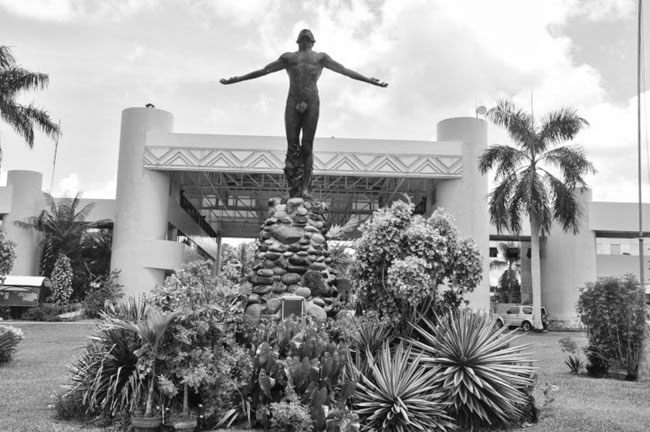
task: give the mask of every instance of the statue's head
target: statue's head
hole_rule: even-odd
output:
[[[301,30],[295,43],[299,43],[305,39],[313,44],[314,43],[316,42],[314,37],[312,33],[309,29],[305,29]]]

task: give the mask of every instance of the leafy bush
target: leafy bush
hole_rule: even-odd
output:
[[[13,355],[17,349],[19,344],[24,338],[21,330],[11,326],[0,325],[0,364],[8,362],[12,359]]]
[[[117,301],[122,295],[121,289],[122,285],[117,282],[119,271],[112,271],[105,275],[97,277],[91,282],[89,290],[83,302],[83,306],[86,316],[90,318],[98,318],[105,309],[108,304],[115,305]]]
[[[289,385],[287,389],[287,395],[286,400],[279,403],[274,403],[270,404],[270,423],[269,432],[313,432],[313,426],[312,421],[307,408],[300,404],[300,401]]]
[[[65,254],[59,254],[54,266],[51,276],[52,287],[51,288],[51,300],[57,304],[66,305],[68,302],[72,293],[72,283],[73,273],[70,259]]]
[[[531,385],[534,370],[531,359],[524,351],[529,345],[512,346],[512,342],[518,337],[515,332],[505,333],[505,326],[495,331],[493,319],[466,310],[462,310],[443,317],[436,326],[427,319],[423,319],[424,327],[414,326],[421,340],[413,340],[412,343],[426,354],[425,362],[440,368],[440,375],[445,378],[440,382],[440,388],[445,394],[445,399],[451,403],[450,412],[463,428],[482,424],[495,425],[507,425],[519,420],[523,414],[522,409],[529,402],[525,390]]]
[[[167,278],[164,285],[154,289],[149,299],[151,303],[162,310],[176,313],[179,317],[170,326],[169,337],[165,339],[160,351],[161,371],[166,374],[174,385],[181,389],[183,414],[188,416],[190,407],[190,390],[199,397],[206,409],[206,415],[211,416],[231,403],[230,399],[237,391],[237,383],[250,367],[247,363],[246,351],[236,343],[235,337],[243,318],[243,310],[239,300],[241,295],[237,286],[220,284],[212,277],[209,264],[205,262],[194,262],[183,267],[181,271]]]
[[[5,238],[4,230],[0,229],[0,286],[2,286],[6,275],[10,272],[13,267],[16,256],[15,249],[16,243],[10,240]]]
[[[587,284],[581,291],[577,308],[580,317],[587,330],[589,344],[586,350],[590,364],[587,368],[588,374],[600,376],[605,374],[610,364],[618,365],[627,370],[627,380],[636,380],[643,341],[647,335],[647,327],[646,320],[648,316],[645,307],[645,293],[633,274],[628,274],[621,277],[611,277],[599,278],[597,282]]]
[[[21,314],[21,320],[29,321],[50,322],[59,322],[63,320],[58,316],[66,311],[60,306],[47,304],[43,304],[36,307],[30,308]]]
[[[410,348],[403,343],[398,344],[393,354],[389,344],[385,342],[377,358],[371,355],[371,374],[365,374],[354,368],[354,373],[359,381],[354,396],[354,407],[366,428],[390,432],[431,431],[437,430],[444,431],[454,429],[453,419],[447,415],[446,410],[448,404],[445,400],[445,396],[437,384],[441,377],[437,368],[427,368],[421,356],[414,356]]]
[[[261,323],[252,338],[250,353],[253,360],[253,369],[250,382],[241,390],[247,405],[252,412],[249,416],[254,423],[266,427],[269,421],[266,408],[269,404],[280,402],[286,395],[288,385],[294,390],[303,405],[308,408],[314,424],[314,429],[320,431],[326,428],[326,413],[332,407],[343,410],[342,405],[354,389],[355,383],[344,380],[346,345],[332,342],[324,326],[306,317],[301,320],[294,317],[275,323]]]
[[[460,238],[451,216],[442,210],[437,210],[427,221],[418,215],[414,215],[414,206],[411,202],[395,201],[391,207],[378,210],[361,226],[362,236],[359,240],[357,258],[354,270],[354,278],[359,290],[359,298],[364,309],[377,310],[381,316],[390,317],[398,327],[406,328],[406,322],[414,317],[424,304],[429,306],[433,303],[442,304],[442,293],[435,291],[439,285],[446,285],[452,297],[461,297],[474,289],[481,279],[481,260],[477,247],[471,239]]]

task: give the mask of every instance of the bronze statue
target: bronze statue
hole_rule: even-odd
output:
[[[277,60],[260,69],[241,76],[237,76],[219,80],[225,85],[256,78],[285,69],[289,77],[290,84],[285,111],[285,127],[288,146],[284,172],[290,187],[290,197],[309,197],[311,190],[311,177],[313,169],[313,143],[319,116],[319,108],[320,102],[318,93],[317,82],[323,69],[326,68],[351,78],[381,87],[387,87],[388,84],[375,78],[369,78],[345,67],[331,58],[328,54],[316,52],[312,50],[315,40],[311,30],[305,29],[300,32],[296,42],[299,47],[298,51],[285,53]],[[300,140],[300,134],[302,130],[302,144]]]

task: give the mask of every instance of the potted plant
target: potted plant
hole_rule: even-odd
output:
[[[167,329],[175,317],[177,313],[169,313],[165,314],[157,310],[151,310],[146,320],[142,320],[135,323],[129,321],[117,319],[110,320],[115,327],[133,331],[141,338],[143,345],[136,353],[139,362],[138,370],[143,387],[147,388],[146,397],[144,404],[144,411],[140,410],[132,414],[131,425],[136,432],[158,431],[162,423],[162,418],[160,414],[154,415],[154,402],[156,386],[156,361],[159,348]]]

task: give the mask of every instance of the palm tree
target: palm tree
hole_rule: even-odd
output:
[[[497,248],[500,257],[492,258],[489,265],[491,270],[505,270],[500,276],[497,289],[498,299],[507,303],[519,303],[521,300],[521,287],[519,283],[520,275],[520,264],[518,263],[520,256],[511,254],[511,250],[515,248],[521,250],[518,246],[511,242],[499,242]]]
[[[25,221],[15,221],[17,225],[25,229],[31,229],[41,232],[44,236],[42,242],[43,248],[41,262],[41,273],[48,277],[54,267],[55,262],[59,254],[64,254],[74,262],[77,262],[82,250],[82,244],[87,234],[87,229],[94,225],[85,220],[93,208],[95,203],[90,203],[80,208],[81,200],[81,194],[77,193],[74,198],[62,198],[58,204],[50,194],[44,192],[44,198],[47,208],[37,216],[30,217]]]
[[[14,129],[26,142],[29,147],[33,149],[34,141],[34,127],[37,127],[48,136],[54,140],[60,137],[60,127],[52,121],[46,111],[31,104],[26,106],[18,103],[16,99],[22,92],[43,89],[49,84],[49,78],[47,74],[29,71],[17,65],[9,47],[0,45],[0,117]],[[0,146],[0,164],[2,160],[2,152]]]
[[[587,186],[583,176],[595,172],[594,166],[586,157],[585,149],[578,145],[560,145],[566,141],[570,141],[589,123],[572,108],[563,108],[546,114],[537,125],[533,117],[507,100],[501,100],[485,115],[493,123],[506,129],[515,146],[495,145],[488,147],[479,158],[478,169],[483,175],[494,167],[496,186],[488,196],[490,218],[499,232],[505,230],[518,234],[521,230],[522,214],[528,215],[531,231],[531,266],[534,320],[533,326],[541,330],[541,295],[540,236],[549,234],[554,219],[566,231],[579,232],[579,223],[583,210],[574,194],[575,190],[582,190]]]

